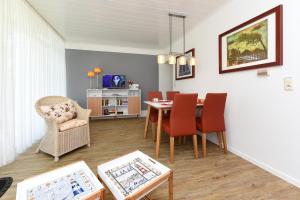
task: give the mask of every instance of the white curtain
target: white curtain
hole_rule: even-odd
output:
[[[64,41],[58,35],[28,4],[25,0],[0,0],[0,93],[0,166],[4,165],[14,160],[18,154],[24,151],[43,136],[44,132],[44,125],[42,120],[36,113],[34,107],[35,102],[41,97],[51,95],[66,95],[66,78],[65,55]]]

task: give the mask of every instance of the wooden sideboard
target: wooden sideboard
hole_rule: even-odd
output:
[[[141,90],[137,89],[136,90],[130,89],[87,89],[87,108],[92,110],[91,117],[94,118],[114,118],[131,117],[135,117],[140,116],[141,112]]]

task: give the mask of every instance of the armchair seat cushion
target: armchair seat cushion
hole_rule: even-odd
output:
[[[64,131],[78,127],[85,125],[89,122],[85,121],[87,120],[74,119],[70,120],[60,124],[58,124],[58,127],[60,132]]]

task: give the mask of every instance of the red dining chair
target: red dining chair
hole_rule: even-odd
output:
[[[155,108],[150,108],[150,111],[149,120],[151,123],[151,128],[154,141],[156,137],[156,126],[158,119],[158,110],[154,109]],[[150,91],[149,93],[148,91],[147,100],[149,101],[153,101],[154,98],[158,98],[156,99],[161,100],[163,99],[162,92],[158,91]],[[147,129],[145,133],[147,133],[148,129],[148,125],[147,124]],[[145,134],[145,139],[147,136],[147,134]]]
[[[175,101],[174,100],[175,94],[181,93],[178,91],[167,91],[166,96],[167,96],[167,100]],[[185,136],[183,137],[178,137],[178,140],[179,144],[184,143],[185,145],[186,141],[186,137]],[[169,117],[171,112],[171,110],[170,110],[166,112],[165,115],[165,116]]]
[[[207,157],[206,156],[206,136],[208,133],[212,133],[217,132],[218,142],[221,149],[224,149],[224,152],[227,153],[227,146],[225,130],[225,126],[224,113],[227,94],[228,93],[208,93],[206,96],[200,118],[201,119],[197,119],[197,129],[201,131],[202,133],[202,150],[203,158]]]
[[[178,91],[167,91],[166,96],[167,96],[167,100],[169,100],[173,101],[175,96],[175,94],[181,93]]]
[[[187,136],[193,136],[194,156],[196,158],[198,158],[198,151],[197,142],[195,114],[197,99],[198,94],[176,94],[174,100],[170,117],[163,119],[162,127],[163,131],[167,133],[170,137],[170,162],[172,163],[174,160],[174,137]]]

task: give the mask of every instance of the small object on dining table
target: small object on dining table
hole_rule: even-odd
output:
[[[204,99],[197,99],[197,103],[202,104],[200,103],[204,103]]]
[[[155,98],[151,101],[154,102],[162,103],[167,102],[173,102],[170,100],[160,100],[156,98]]]
[[[159,102],[171,102],[171,100],[159,100]]]
[[[167,102],[166,102],[159,104],[163,106],[168,106],[173,104],[173,102],[171,101]]]
[[[154,102],[158,102],[160,100],[157,98],[153,98],[152,102],[153,101]]]

